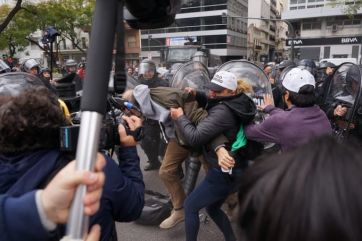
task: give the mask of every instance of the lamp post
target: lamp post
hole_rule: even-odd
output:
[[[42,41],[43,44],[50,44],[50,78],[53,79],[53,74],[52,76],[53,68],[53,44],[55,40],[56,42],[56,37],[60,35],[56,28],[52,26],[48,26],[44,31],[44,34],[41,41]]]
[[[294,45],[295,33],[293,25],[287,20],[279,19],[260,18],[255,17],[251,17],[233,16],[227,16],[226,12],[222,13],[222,17],[225,18],[231,18],[248,19],[262,20],[269,21],[280,21],[285,22],[290,30],[291,31],[287,34],[290,36],[291,42],[291,59],[294,63]]]
[[[151,59],[152,58],[151,53],[150,47],[150,43],[152,36],[153,35],[148,35],[148,58]]]

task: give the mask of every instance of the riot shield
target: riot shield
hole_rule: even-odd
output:
[[[236,75],[238,82],[242,80],[248,84],[252,87],[252,91],[249,93],[244,93],[251,97],[254,101],[256,105],[262,105],[264,100],[263,96],[269,94],[272,98],[272,90],[271,85],[267,77],[261,68],[252,63],[248,61],[242,60],[232,60],[221,65],[217,71],[227,71],[232,73]]]
[[[186,87],[191,87],[194,89],[201,90],[205,90],[205,86],[209,81],[210,83],[209,73],[207,67],[200,62],[196,61],[191,61],[179,66],[179,67],[175,73],[170,83],[170,86],[176,88],[183,89]]]
[[[361,68],[356,65],[352,63],[344,63],[337,68],[334,74],[327,92],[325,101],[327,107],[327,111],[332,111],[339,105],[347,108],[347,113],[342,117],[338,117],[332,122],[333,126],[334,132],[338,137],[343,138],[347,137],[350,133],[352,131],[357,128],[361,128],[361,126],[357,126],[357,118],[361,118],[362,114],[361,81]]]
[[[138,80],[137,81],[136,77],[132,76],[127,74],[126,77],[127,75],[127,79],[126,90],[130,89],[134,89],[135,87],[136,86],[140,84]]]

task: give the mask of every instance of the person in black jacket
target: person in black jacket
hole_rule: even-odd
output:
[[[238,159],[233,163],[226,163],[218,162],[214,147],[210,145],[212,140],[222,134],[232,143],[236,138],[242,126],[247,124],[255,117],[256,109],[254,102],[248,96],[243,93],[236,94],[237,86],[237,81],[235,75],[229,72],[223,71],[219,71],[214,76],[208,87],[210,89],[208,97],[204,94],[200,92],[196,92],[196,99],[200,105],[205,107],[208,112],[208,116],[196,125],[191,122],[184,114],[182,108],[171,108],[171,116],[182,133],[185,139],[190,146],[202,146],[204,155],[210,166],[205,178],[186,199],[184,204],[185,212],[185,218],[186,240],[189,241],[197,240],[197,236],[199,227],[199,218],[198,214],[199,210],[205,207],[207,212],[223,233],[226,241],[237,240],[225,213],[221,210],[221,206],[229,194],[233,192],[237,187],[238,181],[243,169],[246,165],[245,160]],[[226,166],[229,169],[221,169]]]

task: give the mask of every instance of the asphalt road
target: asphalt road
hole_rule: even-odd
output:
[[[130,223],[117,223],[117,227],[118,239],[120,241],[184,241],[185,239],[184,223],[183,222],[179,224],[175,227],[171,229],[165,230],[161,229],[157,226],[148,226],[137,224],[132,222]],[[203,209],[200,214],[201,216],[200,221],[201,219],[198,240],[201,241],[220,241],[224,240],[221,232],[211,220],[207,217],[205,223],[205,212]],[[158,175],[158,171],[149,171],[145,172],[143,171],[146,188],[155,191],[159,192],[163,194],[168,194],[163,184]],[[146,156],[140,147],[138,150],[141,161],[141,166],[142,170],[147,161],[147,157]],[[203,178],[204,174],[202,168],[199,175],[199,181]],[[234,230],[236,230],[236,226],[234,222],[233,224]]]

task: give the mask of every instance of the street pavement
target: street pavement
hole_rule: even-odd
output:
[[[133,222],[129,223],[116,223],[117,232],[119,241],[184,241],[185,239],[184,222],[180,223],[174,228],[166,230],[161,229],[157,226],[148,226],[137,224]],[[200,227],[198,237],[198,241],[220,241],[224,240],[221,232],[211,220],[206,216],[206,212],[202,210],[200,215]],[[163,184],[158,175],[158,171],[143,171],[146,188],[164,194],[168,194]],[[147,161],[147,157],[141,148],[138,148],[138,152],[141,160],[141,169],[145,166]],[[204,176],[202,167],[199,176],[198,183]],[[233,223],[234,230],[236,230],[236,224]],[[207,221],[205,223],[205,216]]]

